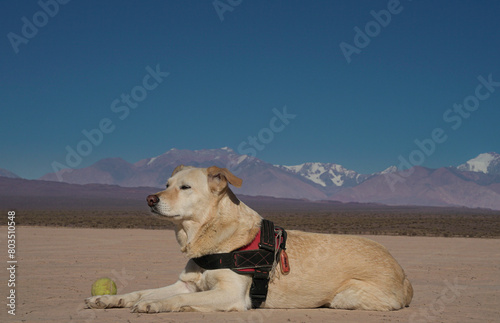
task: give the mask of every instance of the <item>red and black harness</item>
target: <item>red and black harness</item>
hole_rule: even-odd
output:
[[[275,226],[273,222],[263,219],[261,225],[261,229],[253,241],[248,245],[229,253],[213,254],[203,256],[196,258],[192,258],[194,262],[205,270],[224,269],[230,269],[239,274],[252,274],[252,284],[250,290],[250,296],[253,308],[258,308],[266,300],[270,273],[275,263],[280,262],[281,270],[284,274],[288,273],[290,269],[285,249],[286,245],[287,233],[282,227]]]

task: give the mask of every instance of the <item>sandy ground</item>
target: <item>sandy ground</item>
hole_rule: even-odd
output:
[[[119,294],[141,289],[162,287],[175,281],[186,260],[180,252],[172,231],[113,229],[84,229],[17,227],[16,246],[18,265],[16,269],[16,316],[7,314],[8,308],[3,304],[0,316],[0,322],[265,322],[500,322],[500,239],[490,239],[373,236],[369,237],[385,245],[404,268],[414,287],[415,296],[409,308],[392,312],[378,312],[323,309],[291,310],[254,310],[238,313],[178,313],[140,314],[130,313],[128,309],[89,310],[83,309],[84,299],[90,295],[91,285],[95,279],[106,276],[116,280]],[[8,275],[8,270],[2,270],[0,274],[2,299],[6,303]],[[7,251],[6,233],[6,226],[0,228],[1,250]]]

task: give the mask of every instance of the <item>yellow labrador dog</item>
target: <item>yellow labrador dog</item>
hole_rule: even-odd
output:
[[[241,186],[242,181],[226,169],[217,167],[203,168],[185,167],[181,165],[175,169],[164,191],[148,196],[148,203],[154,213],[171,221],[176,225],[175,234],[181,250],[190,259],[175,284],[161,288],[144,290],[121,295],[106,295],[86,298],[87,308],[129,307],[134,312],[144,312],[151,313],[173,311],[241,311],[253,308],[249,293],[252,283],[252,275],[241,274],[229,269],[204,270],[192,258],[215,254],[229,253],[252,242],[261,228],[262,217],[238,199],[228,187],[229,183],[237,187]],[[272,268],[268,287],[267,298],[260,307],[267,308],[304,308],[327,307],[339,309],[357,309],[383,311],[396,310],[409,305],[413,295],[413,289],[402,268],[383,245],[361,237],[312,233],[289,230],[286,249],[290,271],[285,275],[278,265]]]

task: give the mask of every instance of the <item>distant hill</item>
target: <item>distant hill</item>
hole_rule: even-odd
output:
[[[30,180],[15,178],[0,177],[0,203],[3,208],[10,209],[50,209],[59,208],[63,209],[90,208],[120,208],[125,209],[131,207],[135,209],[139,208],[147,211],[149,210],[146,204],[146,196],[157,192],[158,188],[137,187],[139,188],[126,188],[115,185],[89,184],[82,185],[38,180]]]
[[[0,177],[13,178],[20,178],[20,177],[12,172],[9,171],[5,169],[0,168]]]
[[[133,187],[140,186],[162,188],[175,167],[181,164],[199,167],[208,167],[214,165],[227,168],[243,179],[243,187],[233,190],[238,194],[250,196],[268,196],[282,198],[317,200],[336,200],[346,202],[371,202],[392,205],[455,206],[474,208],[478,207],[500,210],[500,155],[494,152],[482,154],[457,167],[450,167],[435,169],[416,167],[401,173],[394,165],[383,171],[372,174],[361,174],[334,163],[307,163],[291,166],[269,164],[257,158],[238,154],[229,148],[199,150],[195,151],[172,149],[156,157],[143,159],[133,164],[119,158],[110,158],[101,160],[89,167],[46,174],[40,179],[50,181],[61,180],[66,183],[81,184],[95,183]]]
[[[345,189],[331,197],[331,199],[344,202],[379,203],[390,205],[414,205],[437,206],[463,206],[471,208],[487,208],[500,210],[500,183],[495,181],[499,179],[490,178],[489,183],[479,184],[484,178],[477,177],[472,174],[463,173],[452,168],[431,169],[420,167],[414,167],[410,175],[400,172],[375,176],[355,187]]]
[[[44,175],[41,179],[46,180],[57,181],[59,176],[64,182],[78,184],[96,183],[105,184],[113,184],[126,187],[145,186],[162,188],[176,166],[181,164],[199,167],[209,167],[214,165],[230,169],[245,181],[243,187],[234,191],[240,194],[268,196],[290,198],[305,198],[313,200],[327,199],[327,195],[315,184],[300,176],[288,172],[256,158],[238,154],[228,148],[194,151],[173,149],[159,156],[141,160],[133,165],[119,158],[111,158],[102,160],[89,167],[70,171],[64,170],[56,174],[52,173]]]
[[[500,237],[500,211],[463,208],[415,206],[392,206],[370,203],[343,203],[336,201],[314,201],[299,199],[288,199],[263,196],[251,196],[239,195],[237,197],[264,217],[289,230],[296,229],[317,232],[349,234],[372,234],[480,237]],[[111,228],[174,229],[172,223],[152,214],[146,203],[146,196],[156,191],[156,188],[132,188],[101,184],[71,184],[47,181],[16,179],[0,177],[0,206],[5,211],[16,210],[16,223],[20,226],[33,225],[37,226]]]
[[[149,214],[150,210],[146,202],[146,196],[158,192],[159,188],[143,187],[123,187],[115,185],[99,184],[73,184],[50,181],[18,179],[0,177],[0,205],[7,209],[38,210],[91,210],[95,209],[104,210],[121,210],[140,211],[145,214]],[[345,203],[334,201],[312,201],[300,199],[289,199],[264,196],[249,196],[238,194],[238,198],[255,208],[261,210],[265,209],[270,212],[306,212],[310,210],[334,209],[341,210],[374,209],[384,209],[388,206],[371,204]]]

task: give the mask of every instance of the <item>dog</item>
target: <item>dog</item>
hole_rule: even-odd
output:
[[[252,275],[238,273],[230,269],[206,270],[193,261],[207,255],[230,253],[252,242],[260,231],[263,218],[234,195],[228,184],[240,187],[243,181],[226,169],[214,166],[207,168],[197,168],[180,165],[174,170],[163,191],[147,197],[147,202],[153,213],[174,223],[176,238],[183,253],[190,258],[176,283],[166,287],[139,291],[121,295],[107,295],[90,297],[85,300],[87,308],[131,308],[131,312],[148,313],[179,311],[243,311],[253,308],[250,293],[252,286]],[[267,296],[259,307],[266,308],[308,308],[327,307],[337,309],[389,311],[409,306],[413,296],[413,288],[401,267],[385,247],[369,239],[354,236],[311,233],[288,229],[286,246],[288,273],[284,273],[279,263],[273,267],[268,280]]]

